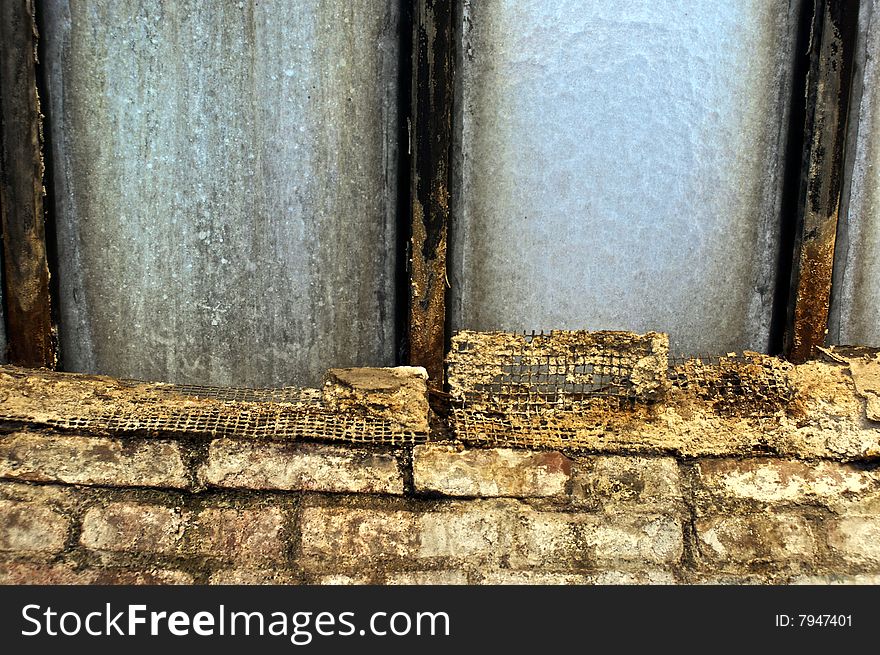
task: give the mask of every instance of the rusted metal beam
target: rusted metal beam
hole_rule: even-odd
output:
[[[57,362],[56,333],[52,320],[45,230],[41,111],[36,81],[37,37],[33,0],[0,0],[0,46],[3,50],[0,60],[0,168],[0,226],[2,224],[8,349],[8,361],[22,366],[55,368]]]
[[[807,103],[800,197],[796,227],[790,304],[785,344],[786,355],[793,361],[802,362],[815,356],[824,342],[827,328],[835,244],[842,187],[846,130],[859,6],[858,0],[815,0],[810,45],[810,65],[807,83]]]
[[[429,375],[429,387],[442,391],[444,376],[445,324],[446,312],[445,303],[447,287],[446,264],[453,102],[454,58],[453,0],[415,0],[413,24],[411,147],[411,232],[410,289],[408,335],[410,364],[425,367]]]

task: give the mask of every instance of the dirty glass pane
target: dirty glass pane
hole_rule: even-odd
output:
[[[458,193],[454,197],[452,236],[451,317],[453,328],[526,330],[560,328],[663,330],[671,333],[672,349],[682,352],[766,349],[778,257],[780,198],[798,3],[737,0],[730,2],[676,2],[664,0],[630,0],[626,2],[513,0],[486,2],[462,1],[461,56],[458,75],[455,155]]]
[[[839,224],[828,338],[831,343],[842,344],[880,346],[880,236],[880,62],[880,24],[880,1],[870,0],[862,3],[859,17],[860,31],[856,52],[850,126],[847,148],[848,161]]]
[[[44,0],[44,13],[49,117],[59,256],[61,349],[64,369],[183,383],[249,385],[316,384],[327,366],[392,364],[394,356],[394,302],[397,90],[399,10],[397,2],[357,0],[256,1]]]

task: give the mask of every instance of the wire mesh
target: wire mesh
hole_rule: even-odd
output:
[[[339,441],[393,445],[420,443],[427,439],[427,435],[402,430],[391,422],[368,416],[328,409],[320,406],[295,408],[266,404],[255,407],[232,405],[222,409],[181,408],[156,410],[120,411],[87,416],[62,417],[47,419],[44,423],[49,426],[69,430],[82,430],[155,436],[198,436],[258,439]]]
[[[693,398],[707,411],[756,419],[774,416],[794,398],[786,362],[756,353],[738,353],[668,357],[667,342],[652,334],[641,337],[627,333],[552,332],[548,334],[534,333],[495,333],[490,339],[478,333],[463,333],[453,340],[453,349],[448,360],[450,385],[452,393],[452,430],[462,441],[506,445],[567,447],[600,438],[609,426],[625,424],[629,417],[648,416],[657,404]]]
[[[665,374],[666,360],[665,341],[656,342],[653,335],[642,339],[629,333],[560,331],[533,333],[483,333],[461,332],[453,341],[453,350],[447,358],[450,386],[454,399],[470,406],[503,406],[508,412],[527,413],[544,410],[567,410],[597,399],[606,399],[626,407],[640,401],[650,402],[661,388]]]
[[[715,411],[721,414],[755,417],[771,417],[794,400],[795,393],[788,374],[791,365],[776,358],[756,353],[705,354],[670,358],[668,377],[671,388],[687,393],[711,405]]]
[[[49,392],[39,392],[51,402],[44,404],[25,388],[22,395],[31,401],[24,403],[0,403],[0,421],[37,424],[67,430],[146,436],[195,436],[255,439],[335,441],[391,445],[413,444],[427,441],[427,434],[412,431],[395,422],[370,413],[367,408],[331,408],[323,404],[320,389],[288,387],[273,389],[258,389],[153,383],[131,380],[89,379],[71,375],[46,372],[38,374],[48,385]]]

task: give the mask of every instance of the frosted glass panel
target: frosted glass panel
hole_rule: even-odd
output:
[[[778,257],[780,199],[798,3],[739,0],[732,2],[689,2],[642,0],[625,2],[513,0],[498,2],[463,2],[457,99],[456,192],[452,236],[452,323],[454,328],[519,330],[562,328],[661,330],[671,332],[672,349],[685,352],[767,348]]]

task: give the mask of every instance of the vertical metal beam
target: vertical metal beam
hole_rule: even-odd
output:
[[[859,4],[857,0],[815,0],[810,43],[810,66],[808,75],[804,149],[799,204],[795,236],[791,294],[785,344],[786,355],[793,361],[802,362],[816,355],[816,348],[823,345],[827,328],[835,244],[842,187],[845,141]]]
[[[410,363],[427,368],[430,388],[442,391],[444,374],[446,273],[447,229],[449,217],[450,162],[452,134],[454,57],[453,0],[414,0],[411,141],[411,233],[410,290],[408,334]]]
[[[38,37],[35,21],[34,0],[0,0],[0,46],[3,50],[0,62],[0,170],[0,224],[2,224],[8,349],[9,362],[25,366],[55,368],[57,361],[56,332],[52,323],[43,200],[44,195],[41,114],[36,82],[36,49]]]

